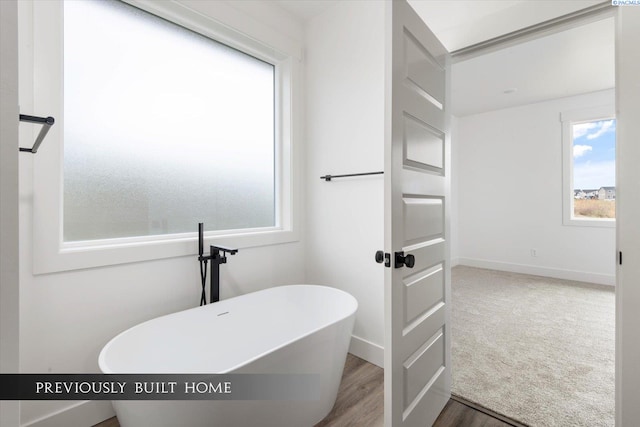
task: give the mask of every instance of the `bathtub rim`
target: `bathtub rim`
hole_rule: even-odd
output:
[[[346,298],[351,299],[354,305],[353,310],[349,310],[348,314],[341,316],[337,316],[333,322],[322,325],[292,339],[239,363],[225,370],[218,372],[199,372],[205,374],[226,374],[231,373],[249,364],[281,349],[293,343],[301,340],[321,330],[330,326],[335,325],[355,315],[359,307],[357,299],[349,293],[341,289],[325,285],[309,284],[292,284],[288,285],[279,285],[221,300],[220,302],[228,301],[252,294],[264,292],[277,288],[288,287],[312,287],[325,288],[329,289],[333,292],[344,294]],[[116,372],[107,367],[106,354],[114,342],[121,336],[136,328],[161,318],[171,316],[188,311],[206,308],[212,305],[208,304],[205,306],[201,306],[189,308],[175,312],[155,317],[130,327],[119,333],[109,340],[102,348],[98,357],[98,366],[102,374],[125,374],[131,372]],[[155,374],[164,372],[134,372],[142,374]]]

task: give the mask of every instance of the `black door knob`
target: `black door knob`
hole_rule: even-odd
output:
[[[384,260],[384,252],[380,250],[375,253],[375,261],[378,263],[382,263]]]
[[[409,254],[410,255],[406,255],[405,258],[404,262],[405,266],[409,268],[413,268],[415,264],[415,258],[413,255]]]
[[[396,252],[395,255],[395,262],[394,267],[396,268],[400,268],[404,266],[408,267],[409,268],[413,268],[415,264],[415,258],[413,255],[409,254],[405,256],[403,252]]]

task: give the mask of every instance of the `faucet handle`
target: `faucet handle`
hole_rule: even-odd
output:
[[[237,253],[239,249],[233,249],[221,246],[211,245],[210,247],[210,251],[213,255],[214,252],[219,254],[221,250],[223,252],[223,256],[227,254],[233,255]]]

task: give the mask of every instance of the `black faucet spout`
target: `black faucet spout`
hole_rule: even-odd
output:
[[[217,253],[218,255],[221,251],[223,254],[223,258],[228,252],[228,254],[233,255],[237,253],[239,249],[233,249],[221,246],[211,245],[210,248],[210,253],[212,254]]]

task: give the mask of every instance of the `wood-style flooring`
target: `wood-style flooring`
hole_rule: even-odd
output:
[[[328,416],[314,427],[335,427],[350,426],[383,427],[384,423],[383,417],[384,395],[383,369],[348,353],[342,379],[335,404]]]
[[[342,380],[335,405],[329,415],[314,427],[383,427],[383,408],[384,402],[383,369],[348,353]],[[432,427],[512,427],[514,424],[507,423],[468,406],[455,400],[450,400]],[[97,427],[120,427],[116,416],[94,426]]]
[[[518,427],[518,425],[503,421],[458,401],[451,398],[432,427]]]

